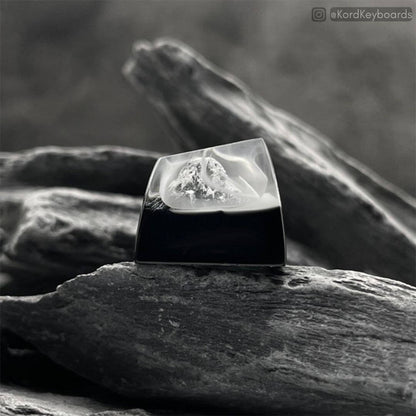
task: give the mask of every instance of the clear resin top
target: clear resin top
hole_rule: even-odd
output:
[[[145,203],[155,210],[164,206],[174,211],[189,212],[224,211],[240,211],[261,210],[281,206],[276,178],[268,150],[263,139],[258,138],[164,157],[160,158],[154,168],[147,190]]]

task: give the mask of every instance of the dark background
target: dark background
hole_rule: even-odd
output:
[[[126,83],[119,72],[134,40],[170,36],[184,41],[220,66],[236,75],[271,103],[292,113],[320,130],[347,152],[410,193],[415,194],[415,21],[403,23],[340,23],[328,21],[319,24],[311,21],[311,7],[316,6],[343,6],[338,2],[291,1],[175,0],[151,1],[120,0],[108,1],[17,1],[1,0],[1,149],[9,151],[51,144],[64,146],[114,144],[171,152],[177,150],[152,107]],[[394,6],[394,0],[376,2],[366,1],[355,5],[379,5]],[[404,4],[415,8],[415,1]]]

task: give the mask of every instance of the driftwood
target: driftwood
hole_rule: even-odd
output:
[[[134,86],[140,88],[154,105],[167,119],[184,149],[201,148],[256,137],[263,137],[267,142],[277,173],[282,197],[286,230],[289,237],[316,251],[319,256],[328,260],[332,267],[360,270],[415,284],[416,210],[415,200],[391,185],[363,166],[340,151],[318,132],[294,117],[269,105],[249,91],[242,83],[216,68],[195,52],[184,45],[170,40],[162,40],[154,43],[138,42],[133,49],[132,56],[125,66],[124,73]]]
[[[36,392],[16,387],[2,386],[0,390],[0,414],[3,416],[62,416],[151,416],[151,414],[141,409],[134,409],[128,410],[95,401],[91,399],[80,397],[73,397],[64,395]]]
[[[4,209],[3,218],[5,241],[1,261],[2,271],[11,273],[15,278],[8,284],[2,293],[33,293],[52,290],[60,283],[78,274],[92,271],[104,264],[132,259],[134,239],[140,208],[140,199],[124,195],[93,192],[67,188],[52,188],[48,189],[32,191],[28,189],[8,191],[3,203],[9,209]]]
[[[12,153],[0,152],[0,179],[2,186],[0,193],[0,207],[1,285],[3,293],[26,294],[53,290],[56,285],[80,273],[92,271],[104,264],[131,259],[140,206],[140,200],[112,194],[117,193],[138,196],[143,195],[153,166],[160,154],[153,152],[114,146],[67,148],[45,147]],[[105,194],[94,192],[83,192],[82,190],[105,191]],[[47,191],[44,187],[53,187]]]
[[[40,187],[61,186],[75,187],[88,190],[127,194],[135,196],[143,195],[152,169],[155,162],[160,155],[159,153],[115,146],[100,146],[96,147],[76,147],[72,148],[52,147],[42,147],[14,153],[0,153],[0,181],[3,187],[28,186]]]
[[[18,152],[0,153],[0,179],[2,186],[0,193],[0,241],[1,251],[0,264],[2,271],[0,285],[3,293],[24,294],[36,293],[53,290],[56,285],[80,273],[89,272],[106,263],[131,259],[140,206],[139,199],[113,194],[118,193],[137,196],[143,195],[153,166],[160,154],[153,152],[113,146],[71,148],[45,147]],[[81,189],[106,192],[86,192]]]
[[[383,414],[412,415],[416,408],[415,396],[416,352],[416,289],[402,283],[357,272],[305,267],[289,267],[261,272],[165,266],[139,266],[132,263],[120,263],[102,267],[92,274],[80,276],[61,285],[54,294],[26,297],[4,297],[2,301],[2,325],[32,344],[59,364],[122,395],[135,398],[169,398],[205,406],[213,404],[222,408],[225,413],[241,410],[270,414],[296,414],[378,415]]]
[[[164,407],[156,406],[155,410],[145,410],[136,406],[131,403],[128,406],[120,404],[109,403],[105,400],[99,400],[83,397],[46,393],[26,389],[15,386],[0,386],[0,415],[5,416],[209,416],[205,413],[197,412],[187,409],[182,409],[170,410]]]

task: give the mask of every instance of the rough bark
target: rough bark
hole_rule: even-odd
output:
[[[2,326],[32,344],[56,362],[81,375],[126,396],[137,398],[168,398],[201,405],[218,405],[225,413],[240,410],[271,414],[296,414],[378,415],[382,414],[411,415],[415,412],[416,352],[416,289],[402,283],[357,272],[336,270],[332,271],[313,267],[290,267],[254,272],[234,270],[165,266],[140,266],[133,263],[120,263],[103,267],[89,275],[82,275],[59,286],[56,292],[42,296],[20,297],[3,297],[2,302]]]
[[[9,273],[11,277],[4,276],[0,284],[3,294],[25,295],[54,290],[56,285],[81,273],[87,273],[102,265],[115,262],[132,260],[140,207],[140,199],[121,195],[85,191],[67,188],[51,188],[43,190],[28,188],[17,188],[0,191],[2,219],[2,254],[0,262],[3,272]],[[316,265],[326,266],[325,260],[318,257],[310,250],[295,242],[288,240],[288,263],[293,264]]]
[[[138,42],[133,48],[132,56],[124,67],[124,72],[133,85],[140,88],[155,106],[167,119],[184,149],[201,148],[256,137],[263,137],[267,143],[277,172],[283,205],[286,230],[289,237],[311,248],[330,262],[331,267],[360,270],[415,284],[416,204],[414,199],[397,189],[357,162],[344,154],[318,132],[294,117],[270,105],[254,95],[241,82],[222,72],[186,46],[171,40],[162,40],[154,43]]]
[[[75,147],[71,148],[53,147],[42,147],[14,153],[0,153],[0,180],[3,186],[33,186],[37,187],[66,186],[89,190],[128,194],[135,196],[143,195],[153,166],[160,154],[153,152],[114,146],[100,146],[96,147]]]
[[[122,195],[93,192],[67,188],[51,188],[44,190],[32,190],[28,189],[9,191],[3,203],[3,247],[1,261],[2,270],[13,275],[14,279],[6,283],[2,293],[33,293],[53,290],[56,285],[81,273],[89,272],[104,264],[132,259],[135,236],[140,208],[140,199]]]

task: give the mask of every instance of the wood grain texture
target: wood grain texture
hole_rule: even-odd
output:
[[[155,162],[160,155],[159,153],[116,146],[78,147],[67,148],[47,146],[19,152],[0,153],[0,180],[3,186],[25,186],[40,187],[63,186],[75,187],[88,190],[127,194],[135,196],[143,195],[152,169]]]
[[[178,141],[184,149],[202,148],[262,136],[267,144],[275,166],[281,192],[286,230],[289,237],[306,246],[330,262],[331,267],[359,270],[397,279],[414,285],[416,281],[415,249],[416,245],[416,201],[337,149],[327,138],[295,117],[275,108],[258,97],[239,81],[220,70],[185,45],[169,39],[153,42],[138,42],[134,45],[131,57],[125,65],[124,73],[133,85],[143,91],[172,127]]]
[[[416,288],[399,282],[356,272],[307,267],[289,267],[258,272],[167,266],[140,266],[133,263],[120,263],[103,267],[88,275],[82,275],[59,286],[56,292],[42,296],[20,297],[2,297],[2,327],[22,337],[56,362],[81,375],[128,397],[141,398],[174,398],[184,403],[215,404],[225,411],[249,410],[255,413],[278,414],[378,415],[389,414],[400,416],[413,415],[416,408],[415,384],[416,380]]]

